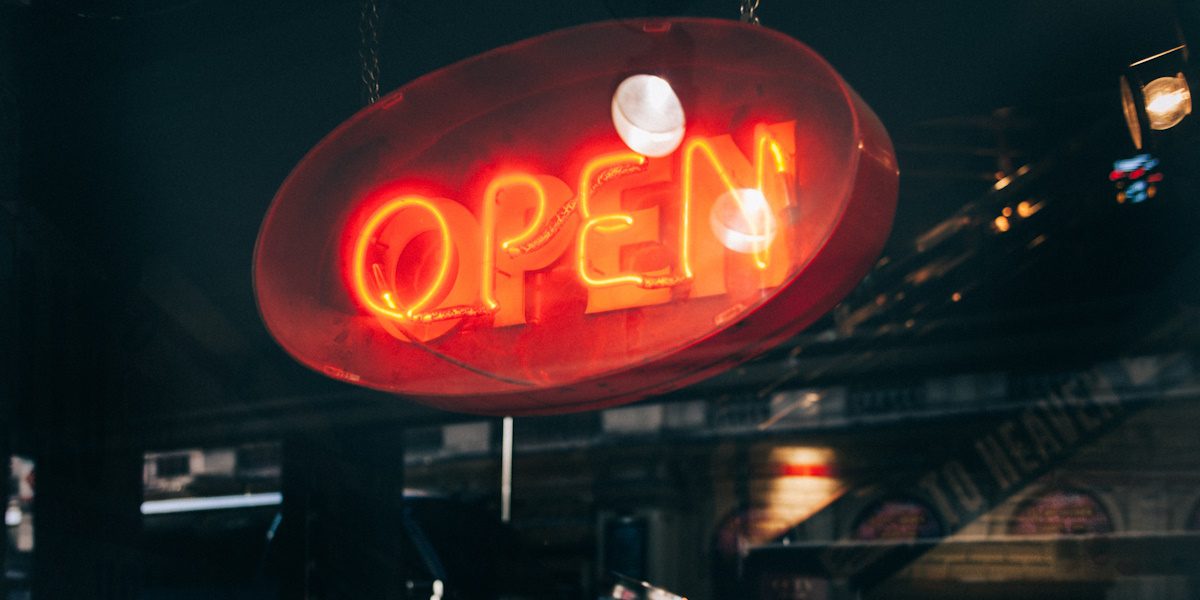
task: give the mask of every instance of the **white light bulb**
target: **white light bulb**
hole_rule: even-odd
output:
[[[631,150],[648,157],[661,157],[671,154],[682,142],[685,126],[685,119],[681,102],[670,84],[664,79],[652,75],[638,74],[625,79],[617,88],[612,101],[612,116],[614,125],[620,137]]]
[[[20,525],[23,519],[23,513],[19,506],[11,504],[6,508],[5,515],[5,525],[11,527]]]
[[[744,254],[751,254],[769,247],[776,234],[776,220],[764,195],[756,188],[741,188],[734,191],[728,191],[717,199],[710,212],[710,225],[715,236],[727,249]]]
[[[1151,129],[1158,130],[1168,129],[1176,125],[1187,115],[1191,112],[1191,104],[1190,91],[1186,81],[1181,73],[1173,77],[1161,77],[1152,81],[1143,88],[1146,112]]]

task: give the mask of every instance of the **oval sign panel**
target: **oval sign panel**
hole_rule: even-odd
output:
[[[731,21],[682,19],[588,25],[544,35],[480,55],[425,76],[392,93],[337,128],[304,158],[278,192],[262,226],[255,257],[255,285],[263,320],[278,342],[301,363],[333,377],[451,410],[495,414],[551,413],[597,408],[675,389],[750,358],[795,334],[833,307],[870,268],[891,228],[898,181],[892,145],[877,117],[821,58],[799,42],[771,30]]]

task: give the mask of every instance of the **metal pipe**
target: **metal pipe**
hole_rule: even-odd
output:
[[[511,519],[512,475],[513,440],[513,417],[504,417],[502,423],[502,454],[501,477],[501,521],[508,524]]]

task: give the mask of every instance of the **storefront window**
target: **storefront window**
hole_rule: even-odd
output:
[[[923,538],[938,537],[942,535],[942,529],[930,507],[918,501],[898,498],[881,501],[865,511],[854,527],[853,539],[862,540],[909,540]]]
[[[1053,490],[1026,501],[1014,516],[1009,532],[1015,535],[1070,535],[1111,533],[1113,529],[1110,517],[1094,496],[1086,492],[1074,490]]]

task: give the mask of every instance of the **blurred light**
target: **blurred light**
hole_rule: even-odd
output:
[[[821,400],[821,394],[814,391],[809,391],[794,399],[794,394],[790,392],[778,393],[772,396],[771,402],[772,410],[772,416],[757,426],[759,431],[765,431],[798,409],[802,415],[808,412]],[[781,407],[776,408],[779,401],[787,402]]]
[[[647,595],[647,600],[687,600],[686,598],[667,591],[660,588],[653,588],[652,586]]]
[[[811,477],[826,478],[831,477],[834,473],[833,469],[828,465],[824,464],[787,464],[780,466],[779,475],[786,477]]]
[[[996,182],[993,186],[995,190],[1002,190],[1010,184],[1012,180],[1012,176],[1005,176]]]
[[[994,228],[999,232],[1003,233],[1009,231],[1011,227],[1009,219],[1004,216],[999,216],[993,220],[993,224]]]
[[[1122,75],[1120,82],[1123,112],[1130,135],[1135,147],[1139,149],[1143,146],[1142,134],[1137,101],[1134,97],[1131,85],[1127,77]]]
[[[1153,130],[1165,130],[1175,126],[1186,116],[1191,112],[1190,91],[1187,82],[1181,72],[1172,77],[1160,77],[1147,84],[1143,89],[1145,107],[1150,126]]]
[[[770,206],[762,192],[753,188],[741,188],[723,193],[714,203],[710,213],[710,225],[715,236],[728,249],[744,254],[751,254],[769,247],[776,234],[776,220],[771,211]]]
[[[15,526],[20,525],[23,519],[23,515],[20,507],[14,502],[7,506],[4,518],[6,526],[12,527]]]
[[[1150,154],[1142,153],[1130,158],[1117,160],[1113,164],[1113,169],[1109,174],[1109,179],[1113,181],[1118,192],[1116,198],[1118,203],[1140,203],[1157,195],[1157,186],[1163,179],[1163,174],[1155,169],[1160,165],[1160,160]]]
[[[222,496],[187,498],[147,501],[143,502],[141,506],[141,514],[147,515],[209,510],[271,506],[282,504],[282,494],[277,493],[266,493]]]
[[[1173,128],[1191,113],[1191,98],[1188,78],[1190,73],[1186,45],[1182,45],[1132,63],[1121,77],[1120,83],[1122,107],[1126,123],[1135,147],[1139,149],[1153,141],[1154,132]]]
[[[773,463],[789,465],[800,464],[809,465],[818,464],[825,465],[832,461],[834,454],[832,448],[818,447],[776,447],[771,449],[769,460]]]
[[[274,516],[265,536],[268,543],[274,539],[282,522],[282,511],[278,511]]]
[[[1017,214],[1022,218],[1027,218],[1040,211],[1043,206],[1042,202],[1034,203],[1028,200],[1020,202],[1017,206]]]
[[[1114,171],[1128,172],[1132,172],[1140,168],[1150,170],[1156,168],[1160,163],[1159,159],[1155,158],[1150,154],[1143,153],[1127,159],[1121,159],[1114,162]]]
[[[636,582],[627,578],[627,581],[616,583],[611,592],[610,597],[617,600],[687,600],[686,598],[652,585],[647,582]]]
[[[1011,217],[1013,213],[1013,211],[1012,207],[1007,206],[1002,209],[1002,215],[1005,217]]]
[[[811,516],[845,491],[845,486],[837,476],[835,451],[828,447],[798,446],[778,446],[763,444],[767,452],[766,460],[768,471],[757,476],[769,478],[766,486],[754,494],[751,501],[761,509],[759,516],[747,528],[747,539],[752,543],[761,543],[777,537],[797,524]]]
[[[652,75],[640,74],[627,78],[617,88],[612,99],[612,118],[618,134],[631,150],[648,157],[661,157],[671,154],[682,142],[685,126],[685,117],[680,100],[667,80]]]
[[[1131,202],[1136,203],[1144,201],[1148,196],[1147,183],[1144,181],[1136,181],[1131,183],[1125,191],[1125,195]]]
[[[957,302],[961,301],[963,295],[959,292],[954,292],[951,296],[952,303],[953,302]]]

